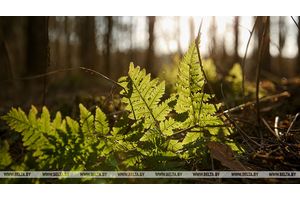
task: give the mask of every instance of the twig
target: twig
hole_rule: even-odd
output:
[[[225,99],[226,99],[224,94],[223,87],[223,83],[220,84],[221,93],[224,103],[224,107],[225,105],[226,110],[228,110],[228,106]]]
[[[297,27],[300,32],[300,28],[299,25],[295,20],[292,15],[291,17],[293,21]]]
[[[89,73],[94,74],[101,77],[102,78],[116,85],[124,90],[126,94],[128,93],[126,89],[127,88],[125,88],[117,82],[112,79],[109,78],[101,73],[91,69],[84,67],[75,67],[71,68],[65,68],[58,70],[53,71],[42,74],[21,78],[16,78],[12,80],[4,80],[4,82],[7,81],[24,80],[29,80],[41,78],[52,75],[62,72],[69,71],[78,70],[82,70]],[[134,111],[133,113],[135,120],[136,118],[135,112]],[[129,102],[132,107],[132,103],[130,99],[129,98]]]
[[[209,81],[208,80],[207,76],[204,70],[204,68],[202,62],[200,51],[199,44],[200,40],[201,30],[203,22],[203,20],[202,18],[200,26],[198,30],[197,38],[195,40],[195,45],[197,52],[200,68],[202,73],[204,77],[205,83],[207,84],[210,91],[210,94],[209,94],[212,99],[213,97],[213,95],[211,94],[215,94],[212,87]],[[215,110],[217,111],[218,109],[215,103],[213,103]],[[228,127],[227,129],[229,133],[232,133],[230,129]],[[218,102],[217,96],[216,98],[216,94],[214,97]],[[224,122],[224,121],[220,116],[220,120]],[[229,116],[225,115],[226,118],[229,118]]]
[[[257,24],[257,17],[256,19],[251,31],[250,30],[250,35],[247,43],[245,52],[242,63],[242,94],[244,98],[245,96],[245,64],[248,51],[248,50],[252,36],[254,32],[255,28]]]
[[[293,120],[288,129],[286,134],[288,134],[293,126],[295,122],[300,114],[299,111],[295,116]]]
[[[218,114],[221,115],[226,114],[231,112],[244,109],[246,107],[255,105],[258,102],[256,101],[250,101],[252,102],[248,102],[237,106],[224,111],[225,112]],[[288,97],[291,95],[286,91],[278,94],[277,94],[265,97],[260,98],[260,102],[264,102],[275,99],[282,97]]]
[[[278,135],[277,136],[276,132],[274,132],[270,126],[264,118],[261,118],[262,121],[269,131],[278,139],[280,139]]]
[[[21,78],[15,78],[12,80],[6,80],[0,81],[1,82],[13,81],[22,80],[29,80],[43,78],[43,77],[52,75],[63,72],[70,71],[78,70],[82,70],[89,73],[94,74],[101,77],[106,80],[124,89],[120,84],[99,72],[85,67],[72,67],[70,68],[64,68],[57,70],[52,71],[45,73],[32,76],[29,76]]]
[[[263,142],[263,136],[261,131],[260,130],[260,113],[259,91],[260,74],[261,72],[261,61],[264,48],[263,50],[263,48],[265,44],[265,40],[267,28],[267,25],[268,17],[265,22],[262,24],[264,24],[263,29],[263,33],[260,43],[258,52],[258,56],[256,76],[256,101],[257,119],[257,124],[258,132],[260,133],[261,143]]]
[[[275,133],[274,131],[276,137],[279,139],[280,139],[280,133],[279,135],[280,132],[278,130],[279,116],[276,116],[274,122],[274,129]]]

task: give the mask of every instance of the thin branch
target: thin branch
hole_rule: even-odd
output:
[[[256,72],[256,101],[257,119],[257,124],[258,130],[260,134],[261,142],[263,141],[263,137],[262,134],[260,130],[260,114],[259,89],[260,78],[261,68],[261,64],[262,56],[264,52],[264,48],[263,48],[265,45],[265,40],[267,29],[267,20],[268,20],[267,18],[265,22],[263,22],[263,31],[262,38],[259,39],[261,40],[260,43],[258,53],[258,58]]]
[[[11,80],[5,80],[3,81],[8,81],[25,80],[29,80],[41,78],[45,77],[59,73],[69,71],[78,70],[82,70],[86,72],[89,72],[90,74],[99,76],[104,79],[116,85],[124,90],[126,94],[128,94],[127,90],[121,85],[117,82],[110,78],[106,76],[101,73],[91,69],[84,67],[75,67],[71,68],[65,68],[58,70],[53,71],[46,73],[33,76],[26,77],[22,78],[19,78]],[[131,106],[132,108],[132,103],[130,98],[128,99]],[[133,112],[134,117],[136,120],[135,112]]]
[[[15,78],[12,80],[6,80],[0,81],[1,82],[13,81],[24,80],[30,80],[37,79],[45,77],[52,75],[54,75],[58,73],[69,71],[82,70],[86,72],[89,72],[90,74],[94,74],[101,77],[102,78],[122,88],[122,89],[126,89],[124,87],[119,84],[119,83],[108,77],[97,71],[84,67],[74,67],[70,68],[64,68],[57,70],[52,71],[45,73],[32,76],[30,76],[19,78]]]
[[[250,30],[250,35],[247,43],[245,52],[242,63],[242,94],[244,98],[245,96],[245,64],[248,51],[251,39],[253,35],[255,28],[257,24],[257,20],[258,22],[257,17],[256,19],[251,31]]]
[[[280,139],[276,133],[275,134],[275,130],[274,132],[273,130],[264,118],[261,118],[262,121],[269,131],[279,140]]]
[[[201,20],[201,22],[200,26],[198,30],[197,38],[195,40],[195,45],[197,52],[200,68],[205,80],[206,85],[207,84],[210,91],[210,97],[212,98],[214,97],[218,102],[218,100],[216,96],[217,95],[213,96],[214,93],[215,95],[214,91],[210,83],[204,70],[204,68],[202,62],[200,51],[199,45],[200,41],[201,30],[203,22],[203,20]],[[213,103],[215,110],[218,111],[218,109],[215,103]],[[229,116],[228,116],[226,114],[224,115],[229,121]],[[232,133],[230,129],[227,127],[228,132],[231,133]],[[225,122],[223,121],[225,120],[221,118],[221,117],[219,117],[221,121]]]
[[[299,25],[295,20],[293,16],[291,16],[291,17],[293,21],[297,27],[300,32],[300,26]]]
[[[243,109],[246,107],[255,105],[258,102],[256,101],[251,101],[246,103],[245,103],[229,109],[224,111],[225,112],[221,113],[219,114],[221,115]],[[265,102],[271,100],[277,99],[283,97],[290,97],[290,93],[286,91],[278,94],[277,94],[265,97],[260,98],[259,102]]]
[[[286,134],[288,135],[288,134],[293,126],[295,122],[300,114],[299,111],[295,116],[293,120],[288,129]]]

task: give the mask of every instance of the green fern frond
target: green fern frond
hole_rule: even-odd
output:
[[[110,130],[106,115],[105,114],[99,107],[96,107],[95,115],[94,115],[89,111],[88,111],[86,107],[85,107],[81,104],[79,104],[80,116],[80,124],[81,130],[84,136],[88,139],[92,139],[96,137],[97,135],[101,135],[103,136],[108,134]]]
[[[150,74],[146,74],[145,68],[142,71],[138,65],[136,68],[132,62],[129,67],[128,77],[123,77],[119,80],[119,84],[125,89],[120,93],[124,96],[122,99],[123,103],[126,103],[127,105],[125,109],[130,112],[129,117],[130,119],[139,120],[144,120],[146,129],[155,127],[159,128],[159,122],[164,120],[172,109],[167,105],[173,100],[171,99],[164,101],[161,100],[165,92],[165,82],[160,82],[156,79],[151,80]]]
[[[110,130],[106,115],[102,111],[99,107],[96,107],[95,122],[95,129],[96,133],[99,133],[103,135],[107,135],[108,134]]]
[[[226,81],[227,81],[232,84],[232,86],[234,91],[237,92],[241,93],[242,89],[242,69],[240,64],[234,64],[227,77],[226,76]]]
[[[0,156],[1,154],[0,159],[0,170],[4,169],[6,167],[12,163],[12,159],[9,152],[9,145],[7,141],[6,140],[2,141],[0,139]]]
[[[36,121],[36,114],[37,112],[35,107],[32,107],[31,111],[30,109],[30,114],[29,114],[31,121],[29,121],[24,111],[20,108],[16,109],[17,108],[12,108],[6,115],[1,118],[6,121],[12,130],[14,130],[18,132],[23,132],[23,131],[28,129],[31,128],[31,123],[29,122],[33,122]]]
[[[82,104],[79,104],[80,118],[80,124],[82,131],[83,134],[87,136],[91,136],[95,133],[94,116],[91,112],[86,109]]]
[[[104,113],[97,106],[95,115],[90,112],[81,104],[79,105],[80,113],[80,123],[67,116],[64,120],[59,112],[57,112],[55,118],[51,121],[50,113],[46,107],[43,107],[40,117],[37,117],[38,112],[36,108],[32,106],[27,116],[23,110],[12,108],[2,119],[6,121],[10,128],[15,131],[21,133],[23,144],[29,152],[32,151],[32,156],[39,158],[35,161],[39,163],[39,167],[49,169],[70,169],[71,165],[75,169],[80,169],[86,165],[91,159],[98,159],[98,157],[102,155],[100,150],[105,150],[109,154],[113,148],[108,148],[107,146],[113,146],[111,142],[106,146],[101,149],[99,146],[101,142],[111,139],[101,140],[96,134],[107,135],[109,132],[109,127],[107,119]]]
[[[179,128],[180,126],[180,122],[177,121],[172,118],[169,118],[164,121],[160,123],[160,128],[164,135],[169,136],[173,135],[174,134],[173,130]]]
[[[204,86],[204,78],[202,75],[201,70],[198,63],[199,62],[196,53],[196,48],[194,44],[192,44],[187,52],[184,56],[179,65],[178,70],[178,80],[176,85],[177,87],[178,98],[177,103],[175,107],[175,111],[180,114],[181,113],[188,112],[194,126],[197,123],[196,118],[198,110],[195,106],[195,102],[200,103],[202,95],[201,94],[203,90]]]
[[[45,147],[46,145],[47,147],[47,140],[44,136],[44,134],[51,132],[50,127],[50,118],[49,113],[46,107],[43,107],[43,111],[41,116],[38,120],[36,117],[37,113],[36,107],[32,106],[30,111],[28,117],[26,115],[24,111],[20,108],[16,109],[12,108],[8,114],[2,117],[2,119],[6,121],[10,127],[12,129],[22,134],[22,138],[23,144],[28,150],[32,150],[36,151],[36,156],[39,156],[40,149]]]
[[[215,123],[222,123],[218,118],[214,116],[216,110],[212,104],[207,103],[210,99],[212,97],[204,92],[205,80],[200,67],[196,47],[196,46],[193,42],[189,48],[188,52],[184,56],[178,67],[178,80],[176,85],[177,87],[178,98],[177,103],[175,107],[175,111],[179,114],[187,112],[188,113],[187,118],[182,124],[182,128],[187,128],[193,126],[204,126],[210,124],[202,119],[208,116]]]

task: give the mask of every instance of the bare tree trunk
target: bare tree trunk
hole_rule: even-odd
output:
[[[134,59],[133,44],[133,30],[134,24],[134,20],[133,18],[135,17],[130,17],[129,33],[130,48],[129,51],[129,59],[132,61]]]
[[[271,64],[270,45],[270,17],[265,17],[260,16],[259,18],[258,16],[257,33],[258,47],[262,45],[262,49],[261,62],[258,64],[262,67],[260,68],[267,71],[271,71]],[[265,36],[263,36],[263,33],[264,27],[265,25],[267,29],[266,28]],[[258,56],[260,56],[259,54]]]
[[[215,64],[217,61],[217,48],[216,33],[217,32],[216,21],[215,17],[212,17],[212,21],[210,25],[209,32],[209,33],[211,37],[210,55],[210,56],[213,60]]]
[[[70,68],[72,64],[71,63],[71,49],[73,48],[70,48],[70,22],[69,17],[66,16],[64,19],[64,24],[65,40],[65,47],[66,59],[65,57],[66,62],[65,62],[67,67]]]
[[[280,68],[283,64],[282,57],[282,51],[285,44],[286,38],[286,26],[284,21],[284,17],[280,16],[279,15],[278,27],[279,35],[278,33],[279,45],[279,51],[278,60],[279,66]]]
[[[106,18],[105,16],[106,22],[106,26],[107,30],[105,36],[105,50],[104,55],[105,61],[105,65],[104,70],[105,68],[105,74],[109,76],[111,75],[111,50],[112,42],[113,24],[113,17],[111,16],[107,16]]]
[[[176,27],[176,34],[177,48],[177,52],[178,52],[181,57],[182,55],[182,49],[180,40],[181,36],[180,25],[180,17],[178,16],[175,17]]]
[[[194,42],[195,40],[195,30],[194,21],[193,17],[189,17],[189,27],[190,31],[189,29],[190,33],[190,44]]]
[[[13,74],[12,67],[10,61],[8,52],[7,47],[5,41],[5,34],[4,32],[6,27],[4,25],[6,18],[0,18],[0,79],[3,80],[10,80],[13,78]]]
[[[89,17],[79,17],[79,24],[78,29],[80,41],[80,50],[79,48],[80,54],[80,58],[81,66],[89,68],[94,69],[96,68],[97,60],[97,52],[95,28],[95,17],[87,16]]]
[[[297,70],[298,68],[297,72],[300,72],[300,30],[298,30],[297,40],[298,48],[297,63]],[[298,16],[298,25],[300,25],[300,16]]]
[[[26,70],[27,60],[26,48],[27,40],[27,30],[26,28],[28,20],[28,17],[0,17],[0,78],[3,82],[0,85],[0,98],[4,104],[2,105],[3,107],[9,105],[16,104],[14,103],[20,104],[24,95],[20,90],[22,85],[19,81],[13,80],[16,76],[22,76]],[[5,80],[11,80],[9,81],[3,81]]]
[[[235,38],[234,43],[234,60],[233,58],[234,63],[240,63],[240,58],[238,53],[239,43],[239,23],[240,19],[237,15],[235,18],[234,16],[234,34]]]
[[[48,61],[48,17],[28,17],[28,26],[27,47],[27,63],[26,74],[29,75],[33,75],[45,73],[47,69]]]
[[[28,23],[27,46],[27,58],[26,75],[32,76],[30,75],[45,74],[48,68],[50,55],[49,52],[48,24],[48,17],[28,17]],[[47,84],[47,78],[46,76],[42,79],[35,79],[31,81],[26,84],[28,92],[31,93],[32,91],[35,96],[36,87],[37,89],[40,84],[42,87],[42,100],[41,104],[44,105],[46,104]],[[34,101],[37,99],[31,99]]]
[[[147,72],[149,72],[153,74],[154,77],[156,74],[153,68],[154,68],[155,58],[154,46],[155,36],[154,34],[155,28],[156,17],[154,16],[149,16],[148,18],[147,16],[148,26],[148,48],[146,62],[145,69],[146,67]]]
[[[49,25],[51,28],[53,32],[58,33],[53,41],[50,42],[52,42],[51,57],[52,55],[51,64],[54,65],[57,69],[57,67],[62,65],[61,47],[60,38],[61,35],[59,31],[60,29],[59,23],[57,19],[57,17],[52,17],[49,21]]]
[[[9,57],[6,45],[4,41],[0,39],[0,76],[1,80],[12,80],[13,78],[13,73]]]

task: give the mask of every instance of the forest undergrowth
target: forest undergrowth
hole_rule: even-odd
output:
[[[141,170],[178,171],[224,170],[239,171],[300,171],[300,127],[298,121],[299,95],[296,88],[300,85],[298,80],[284,80],[280,83],[275,84],[269,81],[262,81],[257,84],[244,82],[241,64],[235,64],[225,77],[219,77],[214,64],[212,60],[202,60],[199,50],[199,35],[181,60],[177,63],[175,68],[166,68],[167,71],[158,78],[154,78],[142,68],[130,63],[128,75],[120,78],[115,81],[97,72],[88,69],[84,69],[98,75],[113,84],[117,92],[109,99],[105,96],[92,99],[90,104],[86,105],[79,100],[74,113],[54,112],[45,107],[39,108],[32,105],[30,111],[19,108],[13,108],[1,117],[0,154],[0,170],[5,171],[115,171]],[[64,183],[87,182],[113,183],[124,182],[134,183],[145,182],[174,182],[179,183],[200,182],[217,183],[223,180],[165,180],[105,179],[101,180],[83,179],[55,179],[51,180],[39,179],[24,180],[12,179],[0,179],[6,183],[30,182],[35,183],[60,182]],[[276,182],[276,180],[256,180],[263,182]],[[224,180],[228,182],[236,182],[236,180]],[[244,182],[252,182],[249,180],[238,180]]]

